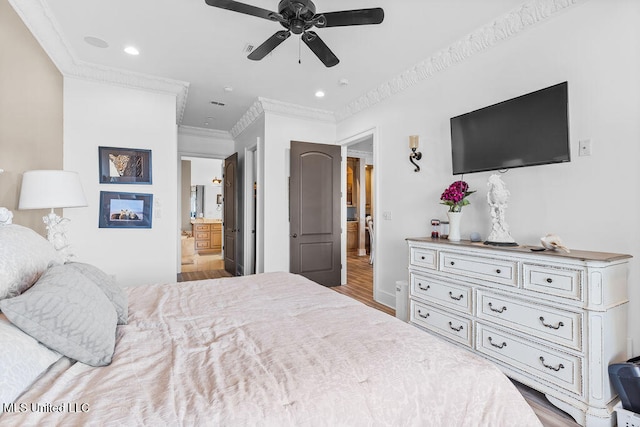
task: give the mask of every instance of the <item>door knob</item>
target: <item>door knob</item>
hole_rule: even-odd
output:
[[[295,233],[290,237],[297,238],[297,234]]]

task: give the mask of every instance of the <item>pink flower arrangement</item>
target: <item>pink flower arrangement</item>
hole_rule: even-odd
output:
[[[449,212],[460,212],[462,207],[468,205],[470,202],[465,198],[476,191],[469,191],[469,185],[464,181],[456,181],[451,184],[442,194],[440,199],[442,200],[441,204],[449,206]]]

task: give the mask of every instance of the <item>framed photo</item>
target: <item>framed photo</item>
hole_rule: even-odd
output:
[[[151,150],[133,149],[109,147],[99,147],[99,165],[100,183],[135,184],[152,184]]]
[[[152,228],[152,216],[153,194],[148,194],[113,192],[100,191],[100,207],[99,228]]]

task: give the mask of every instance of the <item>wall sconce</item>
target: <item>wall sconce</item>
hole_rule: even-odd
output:
[[[410,135],[409,138],[409,146],[412,152],[409,156],[410,161],[415,167],[415,172],[421,171],[419,165],[415,163],[414,159],[420,161],[422,156],[421,152],[418,152],[417,149],[419,145],[419,135]]]
[[[216,185],[221,184],[222,180],[218,178],[217,179],[217,175],[212,181],[213,184]]]

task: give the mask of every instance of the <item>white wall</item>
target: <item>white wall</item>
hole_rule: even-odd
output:
[[[228,132],[185,126],[180,126],[178,130],[178,150],[180,155],[187,156],[203,157],[224,159],[234,152],[234,142],[231,136]]]
[[[63,214],[71,220],[68,233],[78,261],[91,263],[111,274],[115,274],[118,281],[123,287],[151,283],[170,283],[176,281],[177,267],[178,215],[177,158],[176,96],[120,87],[71,78],[64,79],[64,169],[79,172],[89,206],[85,208],[65,209]],[[128,229],[98,228],[100,191],[112,191],[150,193],[154,195],[153,220],[152,229]],[[129,185],[99,184],[98,161],[98,146],[152,149],[152,185]]]
[[[393,295],[394,281],[407,278],[408,253],[404,238],[429,235],[429,218],[445,218],[446,208],[438,203],[440,194],[456,177],[452,176],[449,121],[450,117],[564,81],[569,81],[570,133],[572,159],[570,163],[514,169],[502,177],[512,194],[506,216],[516,242],[523,244],[539,244],[539,238],[549,232],[557,233],[570,248],[632,254],[629,282],[629,329],[635,343],[635,354],[640,354],[640,247],[637,212],[640,207],[638,158],[640,153],[640,34],[637,23],[640,17],[640,2],[629,0],[591,0],[549,19],[516,36],[441,72],[394,96],[338,124],[338,140],[376,126],[379,138],[376,169],[377,177],[377,282],[387,296]],[[463,177],[477,193],[470,197],[471,205],[464,208],[463,237],[476,230],[486,237],[490,229],[490,217],[486,201],[487,180],[491,173],[474,173]],[[408,137],[411,133],[421,135],[421,171],[415,174],[408,160]],[[592,156],[578,157],[578,140],[592,139]],[[393,219],[385,221],[380,215],[390,211]]]
[[[265,111],[264,159],[262,164],[264,168],[264,216],[264,271],[289,271],[289,198],[288,189],[290,142],[294,141],[335,144],[336,138],[336,124],[317,120],[298,118]]]

